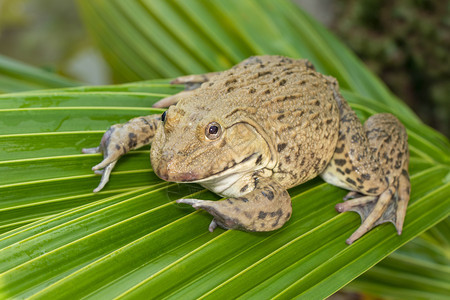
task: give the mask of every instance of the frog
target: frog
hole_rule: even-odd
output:
[[[281,56],[265,55],[251,57],[225,71],[180,77],[171,82],[175,84],[185,84],[186,90],[158,101],[153,107],[169,107],[163,114],[136,117],[125,123],[113,125],[105,132],[98,147],[82,149],[83,153],[103,153],[103,160],[91,169],[103,177],[94,192],[98,192],[105,186],[118,159],[129,151],[151,144],[150,157],[153,170],[161,180],[182,183],[197,183],[222,197],[222,200],[179,199],[177,201],[208,212],[213,218],[208,228],[211,232],[217,227],[254,232],[272,231],[281,228],[291,217],[292,207],[289,189],[319,176],[327,183],[348,190],[343,200],[334,207],[339,213],[353,211],[361,216],[361,224],[345,242],[351,244],[376,226],[386,222],[392,222],[400,236],[410,196],[409,155],[406,129],[394,115],[387,113],[374,114],[362,124],[340,92],[337,80],[317,71],[312,63],[305,59],[295,59]]]

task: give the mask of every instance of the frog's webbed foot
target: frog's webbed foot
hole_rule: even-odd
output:
[[[336,205],[336,210],[339,212],[352,211],[356,212],[360,215],[362,222],[361,226],[346,240],[347,245],[352,243],[374,227],[385,222],[390,222],[394,224],[399,235],[401,234],[405,215],[409,199],[410,185],[408,174],[406,171],[399,176],[394,181],[384,192],[376,196],[366,196],[355,192],[351,192],[344,198],[345,202]],[[345,200],[353,198],[352,200]]]
[[[290,197],[286,190],[276,183],[265,179],[261,179],[253,191],[240,197],[227,199],[219,201],[214,201],[191,199],[183,199],[177,200],[177,203],[183,203],[191,205],[196,209],[202,209],[211,214],[214,218],[208,227],[211,232],[218,226],[227,229],[235,229],[247,231],[271,231],[280,228],[290,217],[292,212],[291,201]]]
[[[219,72],[214,72],[210,73],[193,75],[182,76],[175,79],[171,81],[171,84],[185,84],[185,90],[180,92],[176,94],[162,99],[155,103],[152,107],[159,108],[163,108],[168,107],[177,103],[182,97],[189,96],[192,92],[194,90],[200,87],[202,83],[209,81],[212,76],[219,74]]]
[[[109,180],[110,175],[119,158],[130,150],[136,149],[150,143],[154,135],[161,118],[157,114],[148,116],[135,118],[126,123],[113,125],[104,134],[98,147],[82,149],[82,153],[87,154],[103,153],[103,160],[92,168],[95,174],[102,175],[99,185],[92,192],[98,192],[106,185]]]

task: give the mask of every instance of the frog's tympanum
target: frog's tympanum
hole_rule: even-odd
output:
[[[291,200],[287,190],[319,175],[327,182],[350,191],[342,203],[335,205],[338,212],[355,211],[361,216],[362,224],[347,240],[349,244],[379,224],[392,221],[400,235],[409,199],[410,185],[408,170],[409,157],[406,131],[403,125],[391,114],[375,114],[362,125],[340,93],[336,79],[317,73],[310,62],[277,56],[250,57],[227,71],[178,78],[175,82],[187,84],[187,90],[158,102],[156,106],[171,106],[161,116],[153,115],[135,118],[124,124],[113,125],[104,135],[98,148],[83,149],[84,153],[104,152],[104,160],[92,169],[103,176],[95,191],[102,189],[119,157],[129,151],[151,143],[151,161],[154,171],[161,179],[176,182],[195,182],[227,199],[218,201],[209,201],[193,199],[181,199],[176,202],[189,204],[198,209],[204,209],[214,217],[208,229],[213,230],[217,225],[223,228],[250,231],[270,231],[280,228],[292,216]]]

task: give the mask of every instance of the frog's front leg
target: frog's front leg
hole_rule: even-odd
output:
[[[253,191],[239,197],[234,197],[219,201],[214,201],[191,199],[183,199],[177,200],[177,203],[183,203],[191,205],[197,209],[204,209],[214,217],[208,229],[213,232],[217,225],[225,229],[235,229],[247,231],[271,231],[280,228],[284,223],[288,221],[292,213],[291,200],[287,191],[277,183],[268,178],[259,178]]]
[[[100,191],[107,183],[112,170],[120,157],[130,151],[151,143],[161,119],[160,115],[150,115],[132,119],[126,123],[122,124],[116,124],[110,127],[104,134],[98,147],[81,149],[84,154],[101,153],[102,151],[104,158],[99,164],[95,165],[92,169],[96,174],[102,175],[100,183],[94,192]]]
[[[406,131],[402,124],[391,114],[382,114],[374,115],[366,121],[363,128],[355,114],[345,102],[338,95],[337,100],[340,107],[341,116],[338,142],[332,160],[321,175],[326,182],[352,191],[344,199],[345,203],[340,203],[335,207],[339,212],[354,211],[361,216],[362,224],[350,237],[346,242],[350,244],[374,227],[385,222],[392,222],[396,227],[398,234],[401,234],[402,228],[410,193],[410,183],[408,173],[408,167],[409,157]]]

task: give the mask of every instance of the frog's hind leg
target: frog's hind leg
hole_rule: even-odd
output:
[[[409,200],[410,186],[408,171],[409,156],[406,131],[402,124],[391,114],[377,114],[368,119],[363,127],[357,123],[356,115],[345,105],[341,106],[341,125],[338,142],[332,161],[322,175],[325,181],[352,191],[344,198],[345,202],[337,204],[336,208],[339,212],[354,211],[361,215],[362,223],[346,242],[350,244],[374,227],[385,222],[392,222],[396,227],[398,234],[401,234],[407,206]]]
[[[229,198],[221,201],[214,201],[191,199],[183,199],[177,200],[177,203],[183,203],[191,205],[197,209],[204,209],[214,217],[208,229],[212,231],[218,226],[227,229],[235,229],[247,231],[271,231],[279,228],[285,224],[289,219],[292,213],[291,200],[287,191],[277,183],[267,178],[260,178],[254,190],[240,197]]]
[[[346,242],[350,244],[372,228],[378,225],[386,222],[390,222],[394,224],[397,230],[398,234],[402,234],[402,229],[408,203],[410,196],[410,182],[408,172],[409,157],[406,132],[402,124],[393,116],[389,114],[377,114],[368,119],[364,126],[372,153],[372,157],[378,161],[382,172],[382,177],[387,183],[387,188],[378,195],[370,195],[366,196],[359,194],[351,194],[357,198],[336,205],[336,209],[341,212],[346,211],[355,211],[362,217],[362,224],[351,236]],[[370,194],[368,189],[358,189],[359,193],[366,194]]]

